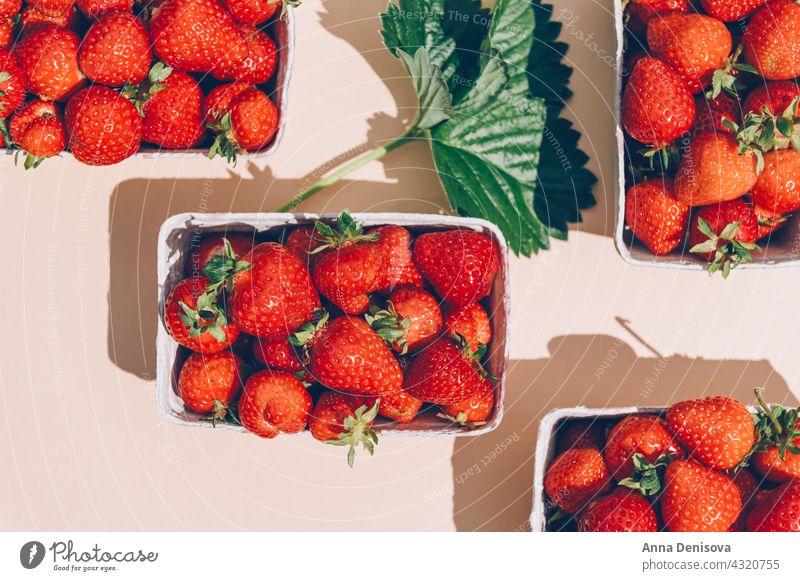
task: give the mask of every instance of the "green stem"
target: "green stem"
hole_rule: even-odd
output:
[[[299,205],[313,196],[320,191],[334,184],[347,175],[371,162],[379,159],[400,146],[419,137],[422,132],[414,123],[402,134],[383,145],[367,152],[357,157],[346,164],[325,175],[317,182],[304,191],[298,194],[289,202],[274,211],[278,212],[291,212]]]
[[[773,414],[770,407],[766,402],[763,396],[763,388],[757,386],[754,390],[757,400],[760,405],[773,425],[778,435],[781,435],[783,431],[782,427]]]

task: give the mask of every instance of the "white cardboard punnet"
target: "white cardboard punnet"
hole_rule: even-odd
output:
[[[162,224],[158,238],[157,275],[158,279],[159,323],[157,327],[157,368],[156,389],[157,407],[162,415],[180,425],[211,428],[211,424],[185,408],[176,390],[177,376],[187,351],[178,346],[168,334],[163,324],[163,306],[170,289],[186,275],[186,264],[193,242],[197,243],[203,234],[217,232],[242,232],[277,237],[278,233],[292,226],[312,223],[316,220],[334,220],[335,215],[276,213],[185,213],[170,217]],[[508,331],[509,295],[508,249],[503,235],[495,225],[480,219],[424,214],[392,213],[352,214],[356,221],[366,227],[394,224],[406,227],[416,234],[423,232],[456,228],[471,229],[485,233],[494,239],[501,253],[499,268],[488,301],[493,333],[486,364],[488,373],[497,378],[495,409],[486,424],[474,430],[467,430],[450,424],[436,417],[432,411],[420,415],[407,425],[380,420],[375,425],[386,434],[412,436],[448,435],[473,436],[494,430],[502,420],[509,353]],[[216,429],[243,431],[242,427],[219,423]]]

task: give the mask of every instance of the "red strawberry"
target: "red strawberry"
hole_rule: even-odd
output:
[[[76,4],[87,18],[96,18],[105,13],[113,11],[130,12],[134,4],[133,0],[76,0]]]
[[[633,415],[625,418],[615,425],[609,434],[604,451],[604,457],[610,473],[618,481],[631,477],[635,473],[633,456],[638,453],[649,463],[654,464],[664,455],[671,457],[683,457],[683,451],[667,430],[666,423],[661,418],[651,415]]]
[[[188,74],[178,71],[170,71],[163,81],[158,82],[161,88],[149,95],[142,106],[143,120],[143,139],[158,146],[173,149],[187,149],[193,147],[202,139],[205,129],[203,121],[203,95],[197,82]]]
[[[478,302],[459,307],[446,307],[444,325],[447,335],[451,337],[461,335],[466,341],[472,351],[477,351],[484,345],[488,345],[492,337],[492,329],[490,319],[484,308]]]
[[[191,277],[179,282],[171,291],[165,303],[164,310],[165,327],[174,340],[180,344],[194,351],[208,354],[221,351],[228,348],[238,337],[239,331],[235,324],[229,323],[224,312],[216,303],[213,296],[205,290],[211,281],[203,277]]]
[[[31,101],[13,116],[9,125],[9,131],[12,139],[17,146],[26,153],[25,168],[35,168],[46,158],[58,155],[66,148],[66,135],[60,114],[53,103],[36,99]]]
[[[379,414],[398,423],[410,423],[416,416],[424,403],[417,399],[404,390],[381,395],[379,406]]]
[[[252,335],[268,339],[284,338],[313,317],[314,313],[321,305],[305,264],[283,246],[272,241],[258,245],[238,262],[252,266],[235,274],[230,310],[233,321],[244,331]]]
[[[264,32],[259,29],[243,24],[240,28],[247,44],[248,54],[240,65],[231,71],[226,71],[217,78],[234,79],[238,81],[255,84],[262,84],[267,82],[272,76],[275,70],[277,62],[277,49],[271,38]]]
[[[313,256],[313,251],[325,242],[316,236],[316,230],[314,226],[300,226],[295,228],[287,235],[284,243],[286,247],[305,263],[310,263]]]
[[[448,339],[441,338],[418,354],[412,361],[405,372],[404,386],[411,394],[425,402],[444,405],[462,402],[471,397],[482,385],[484,379],[472,360],[479,354],[472,354],[466,344],[463,350]]]
[[[335,228],[322,222],[315,223],[316,235],[324,243],[313,251],[317,256],[312,263],[312,275],[317,288],[321,294],[347,314],[360,314],[367,310],[370,300],[368,294],[377,291],[383,262],[383,256],[374,241],[378,239],[379,234],[373,233],[365,235],[347,211],[343,211],[338,218]]]
[[[245,24],[256,25],[265,22],[274,15],[281,5],[281,0],[226,0],[226,6],[230,12],[237,21]]]
[[[725,22],[731,22],[745,18],[767,2],[767,0],[700,0],[703,9],[711,16]]]
[[[622,103],[622,120],[624,128],[634,139],[659,150],[690,129],[695,119],[695,110],[692,95],[685,82],[662,61],[646,56],[636,63],[623,94]]]
[[[599,450],[587,448],[576,448],[567,451],[558,456],[550,465],[545,475],[544,482],[544,488],[547,495],[553,503],[566,513],[575,514],[581,511],[594,497],[602,495],[609,491],[612,485],[605,463]]]
[[[486,378],[482,378],[482,381],[477,391],[469,398],[461,402],[441,406],[442,413],[439,416],[447,420],[472,429],[479,427],[486,424],[494,409],[495,399],[494,387],[491,381]]]
[[[79,64],[81,69],[88,78],[94,82],[114,86],[123,86],[126,82],[136,86],[148,76],[153,55],[150,46],[150,42],[146,28],[139,19],[129,12],[107,12],[99,17],[88,30],[81,44],[79,54]]]
[[[626,222],[636,237],[640,240],[656,255],[667,254],[679,246],[685,234],[689,218],[689,209],[687,205],[675,198],[672,179],[665,177],[646,180],[636,184],[627,190],[625,198],[625,212]]]
[[[274,438],[280,433],[298,433],[305,428],[313,406],[312,398],[301,381],[291,374],[270,370],[264,370],[255,373],[248,378],[238,405],[239,418],[243,426],[252,433],[263,438]]]
[[[0,119],[5,119],[17,110],[23,103],[25,99],[27,84],[26,74],[19,65],[14,55],[5,49],[0,49]]]
[[[578,518],[578,527],[581,532],[658,532],[658,520],[651,503],[639,493],[635,491],[618,488],[609,495],[591,502],[586,509],[582,511]]]
[[[764,166],[751,190],[751,198],[754,204],[769,212],[780,214],[790,213],[800,209],[800,151],[792,149],[770,150],[763,155]]]
[[[184,363],[178,379],[178,388],[180,396],[186,407],[195,412],[204,415],[213,414],[213,420],[221,420],[225,418],[228,412],[228,405],[239,393],[242,382],[241,360],[230,351],[205,354],[199,353],[193,353]]]
[[[7,19],[9,20],[14,18],[20,11],[22,6],[22,0],[0,0],[0,19],[6,20]]]
[[[330,388],[358,395],[379,395],[401,391],[403,384],[403,375],[399,365],[389,349],[375,331],[361,318],[343,316],[317,325],[322,328],[312,339],[304,341],[295,335],[295,343],[305,343],[309,352],[309,369],[317,381]]]
[[[786,482],[777,488],[767,493],[763,498],[756,501],[753,508],[746,519],[746,526],[748,531],[757,532],[800,532],[800,480],[796,479]]]
[[[277,108],[265,93],[255,88],[248,88],[231,100],[229,109],[222,111],[223,115],[218,121],[208,125],[209,129],[217,135],[209,151],[209,158],[213,158],[218,155],[224,156],[229,162],[235,161],[237,153],[241,150],[248,150],[252,151],[262,149],[271,141],[277,131],[279,120],[279,114]]]
[[[736,522],[740,514],[742,506],[739,490],[728,476],[689,460],[676,460],[667,467],[664,483],[664,491],[661,497],[661,506],[662,518],[668,530],[672,532],[723,532]]]
[[[421,288],[423,284],[422,277],[414,264],[410,247],[411,243],[411,233],[405,228],[393,224],[370,229],[367,234],[379,233],[376,243],[383,257],[383,266],[380,277],[379,290],[383,292],[389,292],[397,286],[411,286]]]
[[[265,339],[255,338],[252,344],[252,352],[253,356],[259,363],[272,369],[294,373],[299,372],[303,370],[303,366],[294,347],[287,338],[279,339]]]
[[[690,251],[709,262],[708,271],[712,274],[719,270],[726,279],[730,270],[743,263],[752,262],[752,252],[761,249],[755,244],[758,234],[758,219],[752,207],[741,199],[725,202],[702,208],[696,213],[690,229],[689,240]]]
[[[709,467],[721,470],[727,470],[736,467],[748,454],[753,445],[755,425],[752,416],[745,406],[732,398],[718,396],[680,402],[671,406],[667,411],[666,417],[670,430],[689,453]]]
[[[746,61],[755,67],[760,75],[769,80],[778,80],[789,79],[800,76],[800,6],[792,0],[770,0],[767,4],[758,10],[750,20],[742,38],[743,52]]]
[[[764,83],[757,86],[748,94],[743,106],[743,112],[761,114],[765,108],[774,115],[778,116],[784,113],[796,98],[800,96],[800,86],[795,80],[790,81],[776,81]],[[798,114],[797,107],[795,104],[795,110],[790,112],[793,116]]]
[[[56,14],[50,14],[42,12],[32,5],[29,5],[24,8],[19,18],[20,24],[20,31],[23,36],[29,34],[41,24],[49,24],[73,30],[77,30],[80,19],[77,11],[73,8],[69,8],[65,12]]]
[[[226,233],[212,234],[204,238],[198,243],[192,242],[190,260],[187,266],[187,274],[191,275],[198,274],[202,275],[208,263],[215,257],[226,257],[226,249],[225,240],[227,240],[234,259],[238,259],[249,253],[254,248],[254,236],[250,234]]]
[[[176,70],[184,72],[213,73],[224,74],[241,65],[248,53],[246,41],[229,13],[223,9],[216,0],[166,0],[153,12],[150,28],[154,51],[163,62]]]
[[[758,483],[756,479],[750,471],[746,469],[741,469],[732,476],[732,480],[738,489],[742,504],[742,510],[738,519],[728,530],[730,532],[741,532],[746,530],[746,517],[749,512],[750,508],[760,491]]]
[[[75,0],[31,0],[28,4],[40,12],[47,15],[54,16],[62,15],[72,9]]]
[[[313,437],[318,440],[335,445],[348,446],[348,465],[353,466],[356,448],[360,443],[371,455],[374,451],[374,447],[378,442],[378,434],[371,428],[378,411],[379,402],[373,403],[362,397],[342,394],[327,390],[318,400],[309,418],[309,429]]]
[[[450,230],[448,231],[426,233],[416,239],[413,249],[414,262],[425,279],[429,282],[440,297],[454,306],[466,305],[479,300],[489,294],[499,263],[499,255],[497,246],[490,236],[471,230]]]
[[[653,56],[661,60],[671,67],[686,83],[689,89],[695,94],[710,84],[712,75],[715,70],[724,68],[732,47],[732,39],[730,33],[722,22],[714,18],[699,14],[686,14],[674,13],[651,20],[647,30],[647,39]]]
[[[559,425],[557,429],[557,445],[556,449],[559,454],[567,450],[574,448],[593,448],[601,451],[604,446],[606,437],[606,424],[595,420],[571,420]]]
[[[683,156],[678,168],[674,184],[676,198],[689,206],[698,206],[709,205],[738,198],[747,193],[756,181],[756,156],[749,150],[740,155],[739,144],[736,138],[725,133],[716,133],[703,133],[696,136]]]
[[[769,237],[774,233],[780,230],[787,222],[789,217],[769,211],[754,205],[753,209],[756,215],[758,223],[757,240]]]
[[[251,84],[239,82],[235,82],[216,86],[206,95],[204,102],[204,116],[207,122],[218,122],[231,108],[233,100],[245,92],[252,88]]]
[[[385,310],[373,305],[365,316],[366,320],[393,349],[403,355],[416,352],[434,340],[442,326],[442,314],[436,298],[425,290],[405,286],[393,292],[387,300]]]
[[[133,104],[119,93],[107,87],[93,85],[78,92],[68,102],[65,112],[66,125],[70,148],[75,158],[89,165],[110,165],[122,161],[137,152],[141,144],[142,120]]]
[[[14,22],[11,20],[0,20],[0,47],[6,49],[10,48],[12,41],[14,37]]]
[[[723,119],[736,124],[740,123],[741,114],[739,102],[729,97],[725,93],[720,93],[716,98],[712,99],[707,98],[703,95],[698,95],[695,97],[696,119],[692,129],[692,136],[693,138],[702,133],[712,133],[719,132],[732,133],[731,129],[727,126],[723,124]]]
[[[625,11],[625,15],[628,19],[627,26],[628,30],[638,35],[646,32],[647,26],[651,20],[672,13],[685,13],[690,11],[690,7],[687,0],[664,0],[642,1],[635,0],[627,4]]]
[[[752,455],[752,464],[756,471],[769,481],[779,483],[794,479],[800,479],[800,412],[800,408],[794,409],[787,409],[780,406],[769,406],[764,399],[760,388],[755,391],[762,410],[758,418],[757,428],[760,438],[758,450]]]
[[[63,100],[78,87],[84,77],[78,67],[78,50],[80,42],[78,36],[70,30],[50,24],[42,24],[30,30],[14,47],[13,51],[20,65],[28,74],[29,90],[45,100]]]

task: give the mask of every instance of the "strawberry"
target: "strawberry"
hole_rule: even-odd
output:
[[[606,496],[593,501],[581,513],[578,518],[578,527],[581,532],[658,532],[658,520],[651,503],[638,492],[618,488]]]
[[[663,62],[651,57],[644,57],[636,63],[623,94],[621,114],[624,128],[633,138],[657,150],[662,148],[690,129],[695,119],[695,108],[691,92],[679,75]]]
[[[214,257],[225,257],[230,253],[234,259],[240,258],[251,251],[254,246],[254,236],[250,234],[226,233],[212,234],[205,237],[198,243],[192,239],[190,260],[187,266],[187,274],[192,275],[204,272],[207,265]],[[230,250],[226,249],[226,241],[230,246]]]
[[[267,339],[255,338],[252,344],[252,354],[256,361],[269,368],[292,373],[297,373],[303,370],[303,365],[294,347],[287,338],[277,339]]]
[[[753,209],[756,215],[758,223],[757,240],[770,237],[774,233],[780,230],[788,222],[788,217],[783,215],[768,211],[758,206],[754,206]]]
[[[187,358],[182,367],[178,379],[178,388],[179,394],[185,406],[194,412],[204,415],[212,414],[212,420],[223,420],[227,416],[229,403],[236,398],[241,388],[242,382],[242,361],[229,350],[214,353],[194,353]]]
[[[404,227],[393,225],[386,225],[369,230],[368,234],[379,234],[376,243],[383,257],[383,267],[380,274],[379,291],[388,293],[396,287],[401,285],[422,288],[423,284],[422,277],[414,263],[411,250],[411,233]]]
[[[223,278],[233,270],[235,274],[230,309],[231,317],[242,330],[252,335],[268,339],[284,338],[313,317],[315,310],[321,306],[318,294],[314,288],[306,266],[293,254],[280,244],[269,242],[258,245],[238,262],[229,258],[226,269],[221,272]]]
[[[96,18],[108,12],[114,11],[125,12],[131,12],[134,3],[133,0],[76,0],[76,4],[84,15],[88,18]]]
[[[60,114],[53,103],[36,99],[31,101],[27,104],[13,116],[9,125],[9,132],[14,143],[22,150],[26,152],[25,169],[37,167],[46,158],[57,155],[63,151],[66,146],[66,135]]]
[[[65,14],[73,8],[74,0],[30,0],[27,4],[31,7],[46,15],[53,16],[57,16]]]
[[[736,486],[728,476],[689,460],[676,460],[667,467],[664,479],[664,489],[661,499],[662,518],[668,530],[672,532],[723,532],[736,522],[740,514],[742,506],[740,494]]]
[[[223,74],[240,66],[247,56],[248,52],[247,43],[230,14],[222,8],[216,0],[166,0],[153,12],[150,28],[154,52],[164,63],[176,70],[184,72],[213,73]]]
[[[380,395],[400,391],[403,386],[403,375],[399,365],[389,349],[375,331],[361,318],[342,316],[334,319],[326,324],[324,318],[317,325],[317,329],[312,338],[302,337],[309,332],[305,327],[290,340],[296,345],[300,344],[306,347],[309,352],[309,368],[315,379],[327,387],[356,395]]]
[[[4,49],[0,49],[0,119],[4,119],[8,117],[13,113],[24,103],[27,86],[27,79],[25,71],[20,67],[16,58],[13,54]]]
[[[234,82],[215,86],[206,96],[204,102],[204,117],[207,122],[218,122],[231,108],[233,100],[253,87],[250,84],[241,82]]]
[[[316,230],[314,226],[299,226],[289,232],[284,242],[285,246],[299,258],[306,263],[310,263],[313,255],[313,251],[325,242],[316,236]]]
[[[313,399],[301,381],[291,374],[270,370],[264,370],[255,373],[248,378],[238,405],[239,418],[243,426],[252,433],[263,438],[274,438],[280,433],[297,433],[304,430],[313,406]]]
[[[23,36],[29,34],[41,24],[51,24],[63,28],[67,28],[76,31],[80,20],[78,13],[74,8],[69,8],[66,12],[55,14],[50,14],[42,12],[32,5],[27,5],[19,16],[19,20],[21,25],[20,31]]]
[[[724,119],[735,124],[740,122],[741,114],[739,102],[722,93],[715,98],[711,99],[701,95],[695,96],[696,119],[691,131],[693,138],[702,133],[711,133],[720,132],[732,133],[731,128],[722,123]]]
[[[711,16],[724,22],[731,22],[745,18],[751,14],[767,2],[767,0],[700,0],[703,9]]]
[[[759,388],[755,391],[762,410],[758,417],[757,428],[760,438],[757,451],[752,455],[752,464],[756,471],[769,481],[779,483],[794,479],[800,479],[800,408],[792,409],[786,409],[780,406],[769,406],[765,401],[762,394],[763,390]]]
[[[335,445],[348,446],[348,463],[351,468],[354,462],[356,447],[360,444],[372,455],[378,442],[378,433],[371,428],[373,424],[379,408],[379,402],[372,402],[362,397],[326,391],[319,398],[309,418],[309,429],[314,439]]]
[[[763,78],[770,80],[783,80],[800,76],[800,6],[793,0],[770,0],[752,16],[742,37],[743,53],[746,61],[752,65]]]
[[[589,448],[576,448],[567,451],[558,456],[550,465],[545,475],[544,482],[544,490],[551,501],[564,512],[571,514],[575,514],[581,511],[594,497],[603,495],[611,489],[612,483],[602,456],[598,450]]]
[[[171,291],[164,305],[164,320],[166,329],[173,339],[181,345],[194,351],[207,354],[221,351],[230,347],[239,335],[239,329],[235,324],[229,323],[225,312],[215,302],[216,296],[206,291],[210,281],[203,277],[191,277],[179,282]]]
[[[255,88],[248,88],[231,101],[230,107],[217,122],[209,124],[208,128],[216,135],[215,140],[210,148],[208,156],[212,159],[218,155],[224,156],[228,162],[235,161],[237,153],[241,150],[247,150],[252,151],[261,149],[269,143],[277,131],[279,122],[279,116],[278,109],[265,93]]]
[[[604,458],[612,477],[619,481],[634,476],[634,455],[639,453],[648,463],[655,463],[664,456],[673,457],[683,457],[683,451],[668,431],[664,420],[654,415],[631,415],[622,420],[614,426],[608,436],[604,452]]]
[[[746,527],[749,532],[800,532],[800,480],[795,479],[786,482],[777,488],[766,493],[763,498],[756,501],[753,508],[746,518]]]
[[[669,407],[666,414],[666,419],[670,430],[687,451],[708,467],[723,470],[732,469],[745,459],[753,446],[755,425],[752,416],[745,406],[730,397],[716,396],[680,402]]]
[[[262,84],[267,82],[272,76],[275,70],[277,62],[277,49],[271,38],[264,32],[251,26],[243,25],[239,27],[246,41],[248,52],[246,57],[241,64],[231,71],[227,71],[217,78],[228,79],[234,79],[238,81],[254,84]]]
[[[689,240],[690,251],[709,262],[708,271],[710,275],[719,270],[725,279],[732,269],[743,263],[752,262],[752,252],[761,250],[755,243],[758,235],[758,219],[752,207],[740,199],[701,208],[695,215],[690,229]]]
[[[656,255],[667,254],[679,246],[685,234],[689,218],[689,207],[683,202],[676,199],[672,180],[666,176],[647,180],[636,184],[627,190],[625,197],[625,212],[626,222],[636,237],[640,240]]]
[[[633,0],[626,5],[625,10],[625,17],[627,20],[627,29],[637,35],[645,33],[647,26],[651,20],[672,13],[685,13],[690,11],[689,1],[685,0],[663,0],[641,1]]]
[[[316,286],[320,293],[347,314],[360,314],[367,310],[370,300],[368,294],[377,290],[384,258],[375,242],[381,234],[363,234],[361,226],[356,223],[348,212],[344,211],[339,216],[334,227],[319,221],[315,224],[316,236],[324,243],[311,251],[318,256],[313,260],[312,275]]]
[[[438,295],[453,306],[463,306],[479,300],[489,294],[499,263],[499,255],[497,246],[490,236],[471,230],[450,230],[448,231],[426,233],[417,238],[413,247],[413,259],[421,274],[432,286]]]
[[[148,75],[153,55],[150,46],[150,42],[146,28],[139,19],[129,12],[107,12],[97,18],[88,30],[82,41],[78,57],[81,70],[92,82],[115,86],[123,86],[126,82],[135,85],[144,80]]]
[[[255,26],[269,20],[281,6],[281,0],[225,0],[226,6],[229,11],[238,22]]]
[[[29,90],[45,100],[63,100],[76,89],[82,81],[83,76],[78,67],[78,51],[80,42],[78,37],[73,31],[50,24],[41,24],[32,29],[14,46],[13,51],[20,65],[27,73]]]
[[[14,22],[11,20],[4,20],[0,19],[0,48],[8,49],[11,45],[12,41],[14,37]]]
[[[12,19],[20,12],[22,5],[22,0],[0,0],[0,19],[4,20],[8,20]]]
[[[714,18],[699,14],[688,14],[674,13],[650,20],[647,30],[647,39],[653,56],[667,64],[681,77],[692,92],[697,93],[710,84],[714,70],[724,67],[732,48],[732,36],[723,23]]]
[[[790,81],[776,81],[768,82],[758,85],[749,92],[745,101],[742,109],[744,113],[752,113],[761,114],[765,108],[774,115],[779,115],[788,109],[795,99],[800,96],[800,86],[795,80]],[[796,103],[795,107],[791,114],[798,115]]]
[[[448,339],[442,337],[417,355],[405,371],[404,386],[411,394],[425,402],[446,405],[462,402],[471,397],[481,386],[484,378],[476,364],[485,349],[473,354],[466,344],[458,346]]]
[[[484,308],[477,302],[458,307],[445,307],[444,327],[447,335],[451,337],[461,335],[466,341],[472,351],[477,351],[484,345],[488,345],[492,337],[492,329],[490,319]]]
[[[436,298],[425,290],[410,287],[404,287],[396,290],[387,298],[386,307],[382,309],[376,305],[372,305],[365,318],[383,340],[387,342],[395,351],[403,355],[416,352],[434,340],[442,326],[442,314]]]
[[[411,422],[416,416],[424,403],[417,399],[405,390],[399,391],[381,395],[379,406],[379,414],[384,417],[388,418],[402,424]]]
[[[205,130],[203,119],[203,95],[197,82],[188,74],[178,71],[169,71],[163,81],[155,81],[160,85],[155,92],[151,92],[142,105],[143,121],[143,139],[161,147],[173,149],[186,149],[196,146],[203,137]]]
[[[441,406],[439,417],[470,429],[474,429],[486,424],[494,409],[495,399],[494,385],[488,378],[482,378],[479,388],[473,395],[464,401]]]
[[[800,209],[800,151],[793,149],[784,149],[780,150],[772,150],[763,154],[763,162],[764,166],[751,190],[751,198],[754,204],[767,211],[777,214],[791,213]]]
[[[681,159],[674,182],[675,198],[690,206],[698,206],[709,205],[738,198],[748,192],[757,180],[755,154],[750,150],[740,153],[739,144],[736,138],[725,133],[703,133],[696,136]]]
[[[606,424],[595,420],[570,420],[559,425],[557,429],[557,441],[556,450],[559,454],[567,450],[574,448],[593,448],[601,451],[604,446],[606,437]]]
[[[745,468],[735,473],[732,477],[732,481],[736,486],[739,493],[742,505],[742,510],[738,519],[728,530],[730,532],[741,532],[746,530],[746,517],[757,495],[760,491],[758,482],[751,472]]]
[[[75,158],[88,165],[109,165],[117,163],[131,156],[138,151],[141,142],[142,120],[134,105],[119,93],[109,88],[97,85],[93,85],[78,92],[69,101],[64,112],[70,148]]]

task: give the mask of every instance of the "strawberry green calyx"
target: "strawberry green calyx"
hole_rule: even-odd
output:
[[[252,268],[252,264],[237,257],[228,239],[223,237],[223,247],[224,251],[223,255],[217,255],[212,257],[204,267],[204,273],[211,283],[206,287],[207,292],[219,293],[222,288],[231,292],[233,285],[233,281],[236,274],[243,272]]]
[[[481,362],[488,350],[488,345],[480,344],[476,350],[471,349],[467,340],[464,336],[457,332],[450,336],[452,340],[465,358],[472,361],[477,371],[485,378],[494,383],[498,381],[498,378],[491,375],[486,372]]]
[[[411,319],[407,318],[403,318],[398,315],[392,302],[387,300],[386,308],[382,309],[376,305],[371,305],[364,317],[367,322],[385,342],[391,346],[396,345],[401,349],[400,354],[405,355],[408,351],[407,336],[407,331],[411,324]]]
[[[634,464],[634,473],[631,477],[620,480],[618,485],[627,488],[638,491],[646,497],[654,497],[661,491],[662,487],[663,472],[672,458],[666,454],[662,455],[653,463],[649,462],[642,454],[637,453],[633,455],[632,459]]]
[[[800,408],[792,409],[787,409],[780,406],[771,406],[767,404],[763,396],[763,389],[759,387],[754,390],[758,404],[762,408],[762,412],[756,415],[756,429],[759,439],[756,450],[764,450],[772,446],[777,447],[780,459],[785,461],[787,452],[793,454],[800,455],[800,446],[794,443],[800,436],[800,428],[798,428],[798,419],[800,415]]]
[[[188,327],[188,336],[192,338],[200,337],[203,333],[208,332],[219,342],[226,343],[227,337],[224,328],[228,323],[227,315],[217,304],[217,294],[206,291],[197,298],[197,307],[193,309],[181,300],[179,304],[183,312],[179,314],[180,320]]]
[[[200,420],[203,421],[211,422],[213,427],[216,427],[217,423],[222,423],[232,425],[242,425],[238,415],[238,410],[235,402],[228,404],[216,399],[214,401],[214,409],[209,415],[201,417]]]
[[[25,160],[23,166],[25,170],[37,168],[47,157],[39,157],[35,156],[28,152],[24,152],[25,154]],[[17,166],[19,156],[23,151],[18,149],[14,155],[14,162]]]
[[[749,112],[745,117],[741,126],[726,119],[722,123],[734,133],[739,143],[739,153],[743,154],[752,150],[757,157],[757,174],[762,172],[764,165],[763,154],[769,151],[792,148],[800,152],[800,115],[798,115],[798,105],[800,105],[800,97],[795,97],[787,108],[779,114],[773,112],[765,106],[761,112]]]
[[[343,422],[344,430],[339,434],[337,439],[325,441],[328,444],[338,446],[349,446],[347,457],[348,465],[353,468],[356,448],[360,443],[372,456],[374,452],[374,446],[378,444],[378,438],[379,432],[372,429],[372,424],[377,416],[380,400],[378,398],[369,410],[367,405],[362,405],[355,410],[354,414],[345,418]]]
[[[740,264],[752,262],[752,252],[761,250],[757,244],[741,242],[736,239],[736,235],[741,225],[740,221],[729,223],[718,236],[706,220],[698,217],[698,228],[709,239],[690,248],[690,253],[707,254],[713,254],[712,259],[707,268],[708,274],[713,274],[719,270],[724,278],[728,278],[731,270]]]
[[[461,411],[454,417],[448,414],[442,413],[444,412],[437,413],[437,417],[466,428],[470,430],[473,430],[487,424],[487,421],[468,421],[466,412]]]
[[[17,148],[13,141],[7,126],[6,119],[2,118],[0,121],[0,134],[5,142],[5,149]]]
[[[739,61],[743,48],[740,44],[728,60],[723,68],[715,70],[712,75],[712,81],[711,88],[706,92],[706,96],[711,99],[715,99],[723,92],[734,99],[738,99],[739,92],[746,87],[737,78],[737,72],[745,72],[758,74],[756,69],[752,66],[746,63]]]
[[[644,149],[639,152],[648,162],[649,166],[649,171],[658,171],[665,172],[673,165],[677,165],[681,157],[681,153],[677,144],[672,143],[659,148],[648,148]],[[660,168],[656,166],[655,160],[659,161]]]
[[[374,242],[380,238],[380,233],[374,232],[367,234],[363,234],[363,227],[354,220],[349,211],[345,209],[336,220],[335,227],[320,221],[315,222],[313,238],[323,243],[308,254],[317,254],[331,247],[338,247],[355,242]]]
[[[147,80],[136,85],[132,85],[128,80],[121,90],[122,95],[131,101],[141,116],[144,116],[143,108],[145,103],[156,93],[165,88],[165,82],[173,70],[172,68],[159,61],[154,64],[149,71]]]
[[[236,165],[239,148],[232,135],[231,113],[227,112],[218,122],[211,122],[207,124],[208,129],[215,133],[216,137],[209,150],[208,155],[209,159],[213,159],[217,156],[225,157],[227,162]]]
[[[308,361],[308,351],[314,339],[327,324],[329,320],[329,313],[322,308],[315,310],[312,320],[303,324],[292,334],[288,338],[289,343],[293,346],[303,348],[301,360]]]
[[[302,0],[268,0],[268,4],[274,4],[282,1],[281,17],[285,16],[288,11],[288,7],[297,8],[302,4]]]

